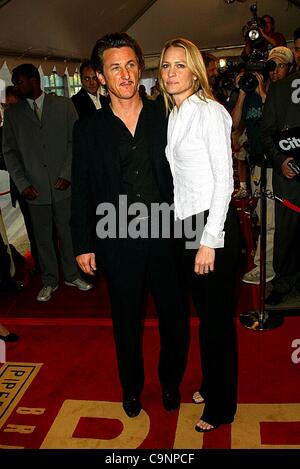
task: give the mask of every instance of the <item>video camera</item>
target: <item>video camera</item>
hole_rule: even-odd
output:
[[[253,15],[251,20],[247,22],[247,23],[243,28],[243,34],[246,41],[250,40],[253,48],[256,49],[262,48],[264,44],[264,40],[260,32],[260,28],[264,28],[265,24],[264,19],[257,16],[257,3],[255,3],[250,6],[250,10]]]
[[[254,17],[243,27],[243,31],[246,42],[250,41],[252,52],[248,57],[245,66],[246,71],[239,81],[239,87],[247,93],[254,91],[258,85],[258,80],[253,72],[261,73],[265,77],[267,77],[269,71],[274,71],[276,67],[276,63],[272,60],[268,60],[268,50],[266,42],[262,36],[259,28],[263,28],[265,25],[264,19],[257,16],[257,3],[250,5],[250,10]]]

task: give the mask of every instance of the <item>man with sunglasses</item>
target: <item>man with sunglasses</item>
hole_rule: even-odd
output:
[[[265,104],[261,127],[261,136],[266,156],[272,161],[273,169],[273,191],[276,196],[291,201],[296,205],[300,206],[300,185],[296,173],[290,166],[290,161],[296,157],[297,144],[290,145],[284,144],[286,137],[283,132],[289,132],[289,138],[287,142],[297,141],[300,121],[300,111],[297,86],[300,78],[300,68],[297,72],[277,82],[270,87]],[[280,203],[276,202],[275,209],[274,257],[273,262],[274,270],[276,275],[272,283],[273,289],[267,298],[266,303],[274,306],[283,302],[292,291],[292,295],[299,294],[300,286],[299,278],[300,266],[299,262],[300,256],[299,236],[300,232],[300,214],[294,211]],[[274,58],[278,57],[278,51],[272,50]],[[283,142],[283,146],[276,143],[279,138]],[[292,58],[292,52],[284,51]]]
[[[270,51],[268,56],[268,60],[272,60],[276,64],[276,68],[272,71],[269,72],[269,77],[271,82],[276,82],[286,77],[291,69],[293,62],[293,53],[289,48],[285,47],[275,47]]]

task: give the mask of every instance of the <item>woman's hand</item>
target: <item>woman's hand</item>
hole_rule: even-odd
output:
[[[96,262],[95,253],[85,253],[87,254],[82,254],[77,256],[76,259],[77,263],[82,271],[86,274],[91,275],[95,275],[95,271],[97,270]]]
[[[197,252],[195,259],[195,263],[194,272],[199,275],[207,274],[208,273],[213,271],[214,269],[215,253],[215,249],[205,246],[200,246],[200,247]]]

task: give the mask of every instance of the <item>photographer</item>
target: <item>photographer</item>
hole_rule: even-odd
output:
[[[266,98],[266,93],[270,83],[278,81],[286,77],[291,67],[293,60],[293,55],[290,49],[283,47],[276,47],[269,52],[268,61],[265,65],[264,73],[268,70],[268,79],[264,82],[263,77],[260,73],[254,72],[258,85],[254,92],[251,88],[256,81],[243,74],[239,81],[240,87],[240,94],[236,105],[232,112],[233,124],[234,129],[239,124],[241,120],[245,122],[250,150],[250,165],[254,166],[253,171],[253,179],[259,181],[260,179],[260,167],[264,152],[260,132],[260,128],[264,103]],[[266,280],[267,282],[273,279],[275,275],[273,267],[274,219],[274,202],[268,198],[267,203],[267,240],[266,263]],[[256,267],[244,275],[242,279],[245,283],[260,284],[260,240],[258,240],[258,244],[254,260]],[[267,166],[267,182],[266,189],[272,191],[272,162],[270,159],[266,161]]]
[[[270,15],[266,14],[259,20],[258,30],[260,34],[260,38],[258,39],[259,43],[257,48],[262,51],[266,51],[273,47],[282,46],[286,46],[286,40],[283,34],[275,31],[275,22],[274,18]],[[253,53],[255,41],[251,41],[248,35],[246,37],[246,43],[241,55],[244,60]]]
[[[276,196],[289,200],[295,205],[300,206],[300,183],[295,173],[289,166],[289,161],[293,160],[292,150],[288,150],[286,154],[280,151],[274,140],[281,136],[283,129],[296,132],[300,123],[300,112],[299,103],[293,97],[294,89],[292,85],[295,81],[300,79],[300,68],[296,73],[285,79],[279,81],[270,87],[264,110],[261,129],[261,134],[266,154],[273,162],[273,189]],[[278,202],[275,206],[274,264],[276,276],[273,282],[273,289],[266,300],[266,304],[276,305],[282,302],[294,286],[299,293],[300,287],[300,246],[299,242],[300,230],[300,214]],[[296,163],[299,165],[299,158]]]

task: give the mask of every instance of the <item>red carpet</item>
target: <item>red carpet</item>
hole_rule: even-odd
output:
[[[97,287],[87,292],[82,292],[73,287],[65,286],[62,278],[58,289],[53,295],[50,302],[41,303],[36,301],[36,296],[41,286],[41,281],[39,276],[31,276],[26,269],[18,276],[24,283],[26,288],[20,293],[1,293],[0,312],[0,318],[72,318],[110,318],[111,314],[110,305],[106,280],[102,274],[95,282]],[[258,287],[246,285],[241,283],[238,294],[239,298],[237,311],[246,311],[254,308],[258,306]],[[151,295],[149,295],[146,307],[146,317],[151,318],[156,317],[154,304]],[[193,308],[191,310],[193,314]]]
[[[182,402],[179,412],[167,413],[162,407],[156,367],[158,358],[158,334],[155,317],[155,308],[150,296],[147,304],[144,340],[146,382],[142,398],[144,411],[135,419],[127,418],[121,406],[121,393],[117,373],[115,353],[111,330],[110,307],[105,279],[100,276],[96,288],[88,292],[80,292],[61,283],[59,289],[48,303],[39,303],[34,299],[41,285],[39,278],[30,276],[25,266],[20,274],[27,287],[21,294],[1,294],[0,321],[21,336],[19,342],[7,344],[6,362],[0,369],[0,448],[51,449],[124,449],[178,449],[300,448],[300,317],[286,317],[283,325],[273,331],[255,332],[244,328],[238,321],[239,349],[239,405],[235,422],[205,435],[194,432],[194,425],[201,412],[201,407],[191,403],[191,397],[199,383],[199,354],[197,336],[197,318],[191,318],[191,342],[188,366],[182,386]],[[237,314],[258,307],[258,287],[240,284]],[[291,346],[294,340],[299,338],[297,350]]]
[[[291,361],[293,339],[299,338],[300,318],[285,318],[284,324],[276,330],[261,333],[250,331],[238,324],[240,357],[239,368],[239,406],[236,420],[233,425],[223,426],[214,432],[202,435],[195,432],[193,427],[201,408],[191,403],[191,396],[198,384],[198,352],[196,320],[192,319],[191,334],[191,345],[188,366],[182,387],[182,404],[179,412],[167,413],[162,407],[156,368],[158,353],[158,333],[154,320],[148,320],[144,338],[146,383],[142,397],[144,411],[135,419],[127,419],[121,407],[121,394],[118,381],[114,348],[109,320],[89,319],[84,326],[84,319],[62,320],[45,318],[41,319],[16,319],[5,322],[22,337],[19,342],[7,345],[7,361],[0,370],[0,447],[41,448],[82,448],[86,449],[115,448],[165,448],[300,448],[300,365]],[[6,387],[8,382],[16,385]]]

